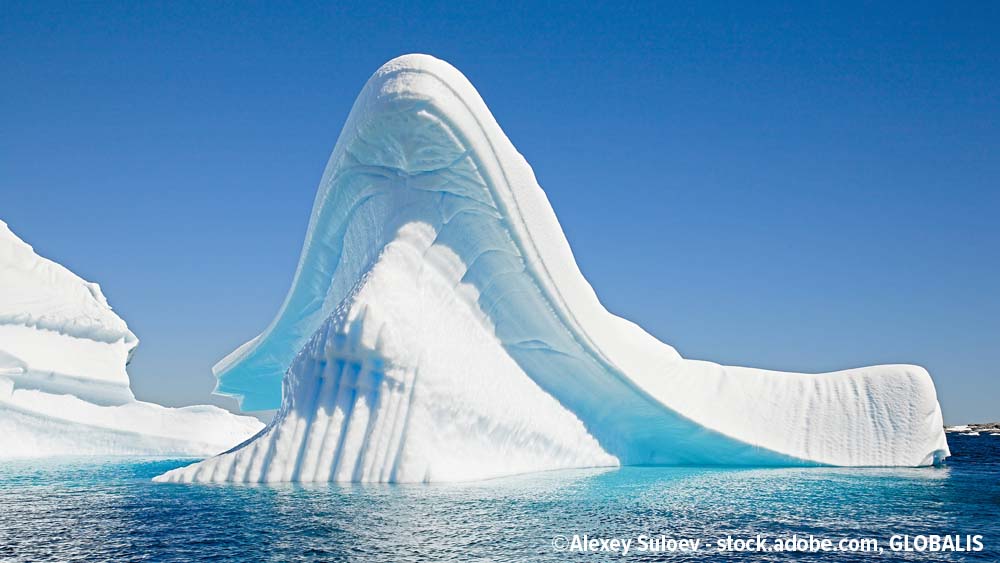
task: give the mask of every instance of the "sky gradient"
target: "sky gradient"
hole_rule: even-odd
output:
[[[634,321],[690,358],[810,373],[882,363],[916,363],[931,370],[948,423],[1000,420],[1000,141],[1000,7],[983,4],[728,6],[700,2],[697,7],[542,4],[449,7],[450,3],[358,4],[140,3],[103,8],[95,5],[5,2],[0,10],[0,218],[40,253],[101,284],[109,300],[142,341],[129,370],[138,398],[173,405],[210,402],[233,408],[234,401],[211,396],[213,363],[264,328],[277,311],[294,273],[318,181],[351,105],[368,76],[388,59],[409,52],[428,52],[457,66],[476,86],[504,130],[533,167],[566,232],[580,267],[608,309]]]

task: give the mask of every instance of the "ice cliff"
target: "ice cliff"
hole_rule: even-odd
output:
[[[128,454],[213,455],[243,441],[263,426],[256,419],[232,414],[214,406],[170,408],[136,400],[131,392],[126,367],[139,341],[111,308],[97,284],[85,281],[61,265],[39,256],[0,220],[0,458],[93,454]]]
[[[478,479],[546,469],[627,464],[914,466],[933,464],[948,455],[935,388],[925,369],[909,365],[878,366],[824,374],[785,373],[688,360],[635,325],[606,311],[578,268],[552,208],[525,160],[509,141],[472,85],[453,66],[428,56],[408,55],[388,62],[369,79],[351,111],[320,183],[299,264],[287,298],[271,325],[216,366],[219,392],[237,397],[250,409],[281,408],[271,424],[253,439],[227,453],[162,475],[161,481],[440,481]]]

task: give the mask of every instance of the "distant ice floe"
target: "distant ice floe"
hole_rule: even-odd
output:
[[[938,463],[949,454],[934,385],[925,369],[911,365],[876,366],[823,374],[786,373],[686,359],[633,323],[607,312],[581,273],[555,215],[527,162],[509,141],[472,85],[453,66],[423,54],[392,59],[371,77],[355,103],[320,183],[296,275],[282,308],[267,329],[217,365],[218,392],[239,398],[247,410],[281,408],[267,428],[252,440],[224,454],[159,476],[159,481],[355,481],[426,482],[480,479],[548,469],[626,464],[916,466]],[[608,186],[609,199],[628,185]]]
[[[990,423],[982,423],[959,425],[950,426],[945,428],[945,432],[950,433],[954,433],[966,436],[979,436],[987,433],[992,436],[1000,435],[1000,423],[994,422]]]
[[[91,454],[114,455],[213,455],[243,441],[264,426],[254,418],[234,415],[215,406],[172,408],[135,400],[131,391],[126,367],[139,341],[111,308],[97,284],[85,281],[61,265],[39,256],[0,220],[0,458]]]

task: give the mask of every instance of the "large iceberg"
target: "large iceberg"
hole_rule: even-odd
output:
[[[824,374],[785,373],[688,360],[635,325],[606,311],[581,273],[555,215],[527,162],[509,141],[472,85],[453,66],[426,55],[409,55],[389,61],[372,76],[357,99],[331,157],[319,187],[298,268],[283,306],[265,331],[217,364],[218,392],[238,397],[248,409],[281,408],[271,423],[253,439],[227,453],[159,476],[160,481],[358,481],[423,482],[479,479],[547,469],[625,464],[916,466],[937,463],[948,455],[935,388],[926,370],[912,365],[877,366]]]
[[[97,284],[85,281],[66,268],[38,255],[0,220],[0,458],[63,455],[213,455],[243,441],[264,426],[254,418],[234,415],[215,406],[169,408],[136,400],[131,391],[126,367],[139,341],[111,308]]]

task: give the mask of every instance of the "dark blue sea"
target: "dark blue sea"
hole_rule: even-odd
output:
[[[0,467],[0,562],[66,561],[249,562],[346,561],[397,563],[501,561],[522,562],[613,561],[1000,561],[1000,436],[951,436],[952,456],[945,467],[914,469],[785,469],[639,468],[554,472],[468,484],[436,485],[187,485],[151,483],[151,477],[191,461],[179,459],[82,459],[4,462]],[[828,539],[837,551],[808,551]],[[774,551],[775,543],[801,551]]]

